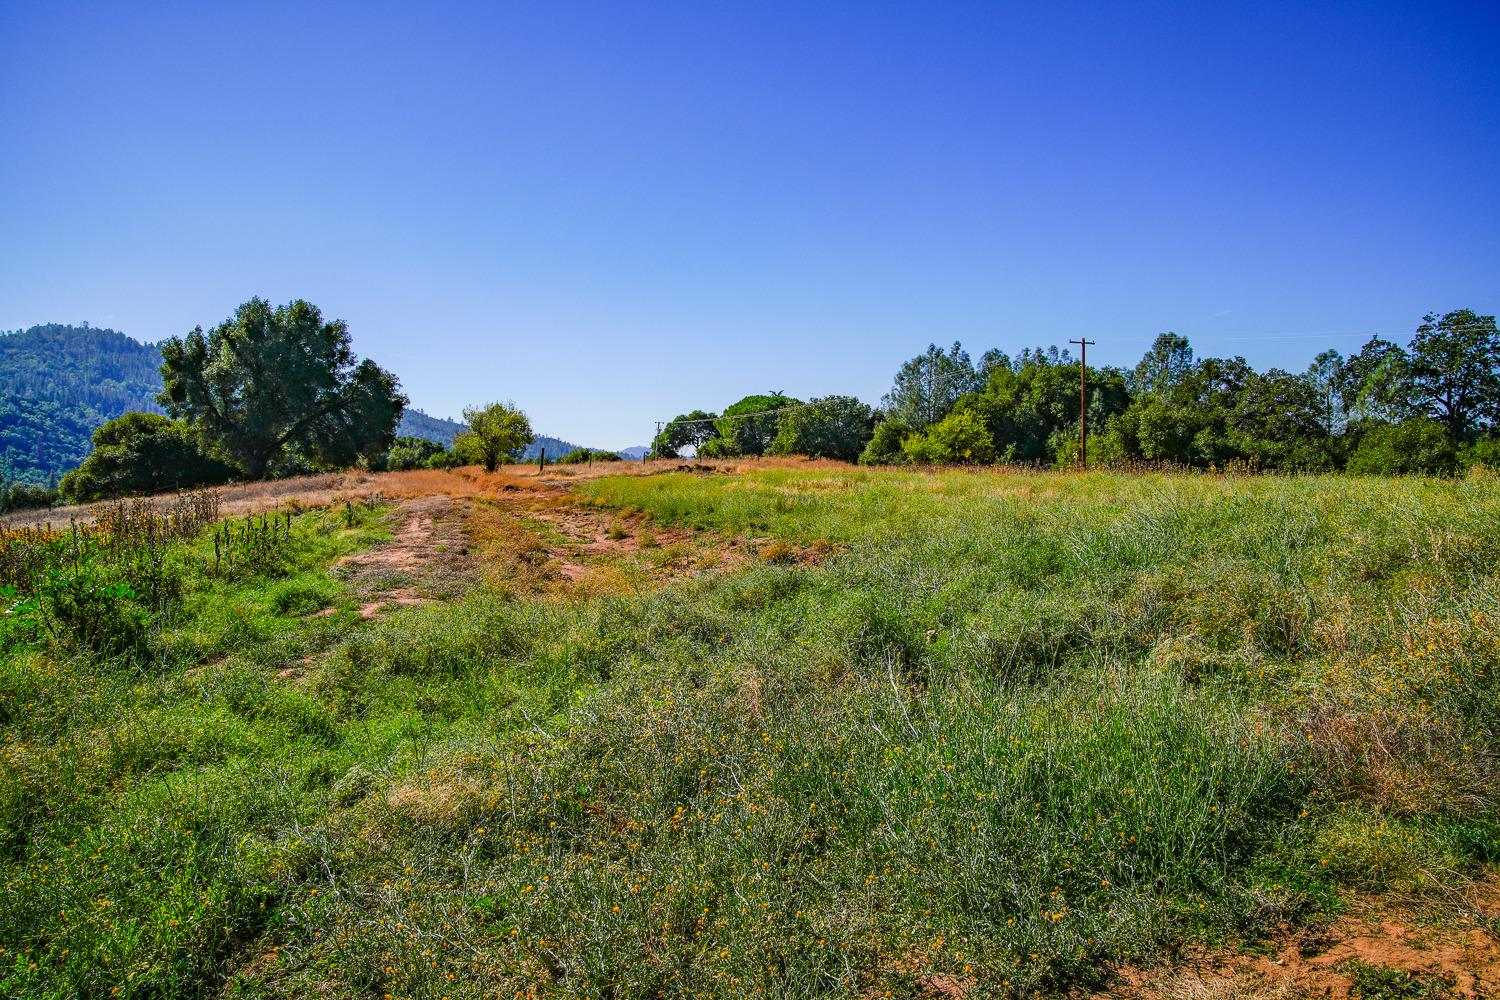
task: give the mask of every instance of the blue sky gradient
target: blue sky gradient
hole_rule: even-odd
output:
[[[608,448],[647,442],[654,421],[694,407],[719,408],[749,392],[852,393],[875,403],[900,363],[932,341],[1011,350],[1089,335],[1092,361],[1132,365],[1158,331],[1178,330],[1203,354],[1241,354],[1259,367],[1303,368],[1326,345],[1352,351],[1373,330],[1404,338],[1427,310],[1500,307],[1500,3],[1036,4],[266,4],[244,5],[25,4],[0,0],[0,219],[0,328],[88,320],[150,341],[221,321],[246,297],[307,298],[351,325],[357,350],[396,371],[416,406],[450,416],[467,403],[513,397],[543,432]]]

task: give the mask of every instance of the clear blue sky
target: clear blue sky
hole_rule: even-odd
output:
[[[1453,3],[671,4],[65,4],[0,0],[0,221],[0,328],[88,320],[150,341],[223,320],[246,297],[307,298],[351,325],[357,350],[397,372],[416,406],[446,416],[475,401],[515,398],[542,432],[610,448],[647,442],[654,421],[698,405],[716,409],[751,391],[848,392],[876,402],[899,364],[931,341],[1008,349],[1090,335],[1100,363],[1133,363],[1159,330],[1186,333],[1201,353],[1242,354],[1258,366],[1304,367],[1321,347],[1355,348],[1369,330],[1408,333],[1426,310],[1500,308],[1500,3]]]

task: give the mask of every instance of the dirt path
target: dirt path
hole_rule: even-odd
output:
[[[399,501],[395,514],[394,538],[389,542],[338,561],[333,572],[349,581],[364,598],[359,614],[367,618],[390,606],[421,604],[454,595],[474,581],[476,573],[464,529],[466,502],[444,494]]]
[[[237,497],[225,505],[258,510],[294,501],[307,505],[351,499],[379,499],[393,503],[393,540],[340,561],[333,571],[351,582],[360,596],[360,614],[371,618],[385,609],[446,599],[483,580],[520,593],[564,592],[595,588],[627,589],[745,563],[757,549],[756,543],[724,539],[683,528],[653,525],[644,513],[627,514],[581,502],[572,489],[581,480],[621,471],[607,466],[593,468],[519,472],[512,466],[491,474],[476,468],[370,477],[368,482],[341,481],[342,491],[327,483],[307,483],[308,489],[263,499],[259,508],[250,506],[257,498]]]

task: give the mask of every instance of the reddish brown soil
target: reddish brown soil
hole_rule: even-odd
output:
[[[1126,970],[1117,986],[1095,996],[1095,1000],[1211,1000],[1291,998],[1350,998],[1349,962],[1359,962],[1427,977],[1439,995],[1460,998],[1500,998],[1500,944],[1494,935],[1500,924],[1500,877],[1491,877],[1466,893],[1460,905],[1446,905],[1430,914],[1366,901],[1363,909],[1315,932],[1284,935],[1267,954],[1257,955],[1206,951],[1190,952],[1171,968],[1146,971]]]

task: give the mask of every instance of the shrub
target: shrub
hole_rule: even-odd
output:
[[[1457,468],[1457,450],[1445,428],[1438,422],[1426,417],[1416,417],[1397,424],[1379,423],[1363,431],[1347,465],[1347,472],[1358,474],[1393,475],[1414,474],[1450,474]]]
[[[93,451],[78,468],[64,475],[60,484],[61,495],[70,502],[85,502],[103,498],[151,493],[228,481],[235,470],[202,452],[191,428],[185,421],[175,421],[159,414],[132,412],[105,423],[93,432]]]
[[[859,464],[867,465],[904,464],[909,460],[902,448],[903,440],[914,432],[911,428],[899,420],[886,418],[875,425],[872,435],[858,457]]]
[[[0,513],[15,511],[45,508],[53,506],[60,500],[59,490],[23,482],[14,482],[0,489]]]
[[[714,437],[697,449],[697,456],[708,458],[728,458],[739,457],[742,453],[736,446],[733,439],[724,437]]]
[[[583,464],[596,461],[601,462],[609,462],[620,461],[621,457],[617,453],[589,448],[576,448],[556,460],[556,464]]]
[[[942,464],[979,464],[992,462],[995,457],[994,439],[982,419],[971,410],[960,410],[952,413],[923,433],[911,436],[903,444],[903,449],[910,460],[921,463]]]
[[[1493,436],[1481,439],[1465,446],[1459,453],[1459,463],[1466,468],[1480,466],[1500,472],[1500,437]]]
[[[381,463],[387,471],[405,471],[430,467],[429,463],[436,457],[448,451],[442,444],[425,439],[400,435],[395,441]]]

